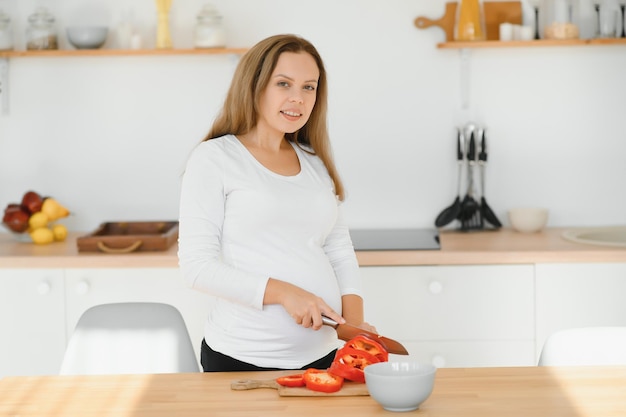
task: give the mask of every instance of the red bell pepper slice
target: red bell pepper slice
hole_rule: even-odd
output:
[[[365,351],[346,346],[338,351],[333,362],[329,368],[329,372],[354,382],[365,382],[364,368],[371,364],[380,362],[377,357]]]
[[[332,374],[325,370],[310,368],[305,371],[303,378],[308,389],[315,391],[327,393],[331,393],[339,391],[343,385],[344,379],[343,377]]]
[[[305,382],[302,374],[295,374],[293,375],[289,375],[276,378],[276,382],[280,385],[288,387],[305,387]]]
[[[368,337],[362,335],[358,335],[349,341],[344,346],[353,348],[358,350],[365,351],[378,358],[379,362],[384,362],[388,361],[388,353],[386,349],[380,344],[374,340]]]

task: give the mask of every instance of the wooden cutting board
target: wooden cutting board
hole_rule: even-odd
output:
[[[487,40],[499,40],[499,26],[501,23],[522,24],[522,6],[520,1],[483,2]],[[414,22],[415,26],[420,29],[424,29],[435,26],[443,29],[446,35],[446,42],[450,42],[454,41],[454,31],[456,20],[456,14],[457,2],[447,2],[444,15],[440,18],[435,20],[421,16],[416,18]]]
[[[345,381],[340,391],[332,393],[326,393],[310,390],[304,387],[285,387],[277,383],[275,379],[269,379],[267,380],[236,380],[231,382],[231,389],[236,390],[245,390],[261,388],[267,388],[276,389],[280,397],[281,396],[294,396],[298,397],[325,396],[367,396],[369,393],[365,384]]]

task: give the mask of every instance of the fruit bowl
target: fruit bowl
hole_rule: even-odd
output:
[[[4,230],[6,230],[7,234],[13,237],[14,240],[20,243],[33,243],[33,242],[30,236],[27,232],[19,233],[15,232],[11,230],[3,223]]]
[[[61,224],[55,224],[56,220],[66,217],[70,214],[69,210],[63,206],[56,200],[50,197],[42,197],[39,193],[32,191],[28,191],[23,196],[19,203],[10,203],[5,207],[2,224],[6,228],[20,241],[32,242],[38,244],[45,244],[65,240],[68,233],[67,228]]]

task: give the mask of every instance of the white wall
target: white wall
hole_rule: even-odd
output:
[[[470,109],[460,108],[460,51],[435,48],[445,37],[440,29],[417,30],[412,21],[419,15],[437,18],[443,14],[445,0],[213,0],[226,19],[229,47],[246,47],[271,34],[289,32],[301,34],[317,46],[325,60],[330,79],[330,128],[337,162],[348,188],[347,213],[352,227],[430,227],[439,211],[452,202],[456,192],[455,126],[472,119],[487,126],[490,152],[487,176],[487,200],[506,224],[506,209],[521,205],[541,205],[551,209],[550,226],[626,224],[626,140],[623,121],[626,110],[626,46],[474,49],[470,51]],[[0,206],[16,200],[29,188],[57,198],[75,213],[65,223],[73,230],[92,230],[102,221],[176,219],[180,176],[188,153],[207,131],[223,98],[237,59],[229,56],[18,58],[10,60],[10,114],[0,116]],[[19,48],[24,49],[24,23],[36,4],[47,4],[63,26],[85,18],[115,26],[123,13],[131,10],[150,47],[154,42],[155,9],[153,0],[0,0],[0,6],[12,14]],[[173,0],[171,18],[175,48],[192,47],[191,30],[203,0]],[[89,7],[99,8],[103,15],[87,14]]]

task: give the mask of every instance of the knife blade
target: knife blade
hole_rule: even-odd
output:
[[[400,342],[377,334],[350,324],[340,324],[333,320],[323,315],[322,318],[323,324],[334,328],[337,332],[338,338],[345,341],[348,341],[359,335],[363,335],[381,344],[389,353],[401,355],[407,355],[409,354],[405,347]]]

